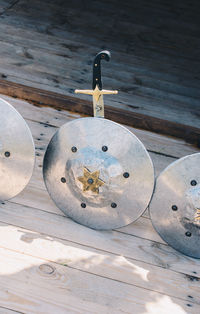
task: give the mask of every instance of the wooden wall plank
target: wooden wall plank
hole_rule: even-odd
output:
[[[17,99],[2,95],[1,97],[13,105],[21,114],[27,121],[30,127],[33,134],[35,140],[40,137],[41,132],[43,135],[45,140],[45,145],[46,145],[55,132],[57,127],[61,127],[65,123],[70,121],[74,119],[82,117],[81,115],[76,113],[63,110],[57,111],[52,108],[48,107],[42,107],[34,106],[27,102]],[[127,126],[125,126],[132,132],[141,140],[148,150],[157,153],[177,158],[185,156],[185,155],[200,152],[200,149],[199,149],[184,141],[179,139],[171,138],[150,132],[142,130]]]
[[[200,129],[191,126],[187,126],[180,123],[176,123],[153,117],[133,112],[124,111],[123,109],[112,107],[107,106],[105,109],[105,116],[109,119],[119,123],[125,124],[133,127],[140,128],[162,134],[172,135],[177,137],[182,138],[188,142],[193,144],[199,146]],[[30,87],[23,85],[15,84],[11,82],[0,80],[0,93],[14,97],[21,98],[40,106],[45,106],[51,104],[55,109],[73,110],[71,111],[89,115],[93,115],[92,110],[92,106],[91,102],[77,98],[69,96],[62,95],[54,92],[49,92],[44,90],[40,90],[36,88]]]

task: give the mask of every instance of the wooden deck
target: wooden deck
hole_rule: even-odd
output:
[[[103,232],[89,229],[76,223],[64,216],[62,212],[53,204],[45,189],[42,177],[42,161],[44,152],[50,138],[58,128],[66,122],[80,116],[71,112],[57,110],[50,108],[37,107],[25,102],[5,96],[1,96],[12,104],[22,115],[26,120],[32,132],[36,147],[36,163],[33,176],[27,188],[17,197],[0,205],[0,313],[86,313],[132,313],[167,314],[200,313],[200,260],[189,258],[177,252],[166,244],[153,229],[147,212],[133,224],[117,230]],[[130,128],[143,142],[149,151],[153,160],[157,174],[176,158],[199,151],[186,142],[148,132]]]

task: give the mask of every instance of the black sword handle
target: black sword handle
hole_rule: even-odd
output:
[[[100,52],[96,55],[96,56],[93,63],[93,91],[98,85],[99,90],[102,90],[101,71],[101,60],[104,60],[109,61],[111,57],[110,51],[104,50]]]

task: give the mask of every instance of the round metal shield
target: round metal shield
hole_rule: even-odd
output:
[[[12,198],[22,191],[28,183],[31,177],[33,170],[35,159],[35,150],[33,141],[31,133],[26,123],[20,114],[7,102],[0,98],[0,179],[0,200],[3,201]]]
[[[177,250],[189,256],[193,257],[200,258],[200,153],[190,155],[180,159],[167,167],[158,177],[156,183],[155,192],[150,205],[150,214],[153,225],[164,241]]]
[[[100,118],[81,118],[65,124],[57,132],[50,141],[44,158],[43,171],[44,178],[47,189],[50,195],[58,207],[68,216],[77,222],[95,229],[111,229],[120,227],[129,224],[140,216],[147,207],[151,197],[154,185],[154,172],[152,163],[148,153],[141,142],[127,129],[112,121]]]

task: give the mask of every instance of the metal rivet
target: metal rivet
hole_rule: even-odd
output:
[[[124,172],[123,174],[124,178],[128,178],[129,177],[129,173],[128,172]]]
[[[106,152],[108,149],[108,147],[106,146],[102,146],[102,151]]]
[[[4,157],[10,157],[10,152],[6,151],[4,155],[6,156]]]
[[[86,204],[85,203],[81,203],[81,207],[84,208],[86,208]]]
[[[94,182],[95,181],[91,178],[89,178],[87,182],[89,183],[87,184],[93,184]]]
[[[184,234],[188,237],[191,237],[192,233],[188,231]]]
[[[71,150],[73,153],[77,152],[77,149],[74,145],[71,149]]]
[[[95,64],[95,66],[96,68],[98,64]]]
[[[96,78],[96,81],[98,81],[98,78]]]
[[[197,181],[195,180],[193,180],[189,183],[193,186],[196,186],[197,185]]]
[[[61,181],[62,183],[66,183],[66,179],[63,177],[62,176]]]
[[[177,211],[178,209],[179,208],[175,205],[172,205],[172,209],[173,211]]]
[[[111,207],[114,208],[118,207],[117,206],[117,204],[115,203],[111,203]]]

